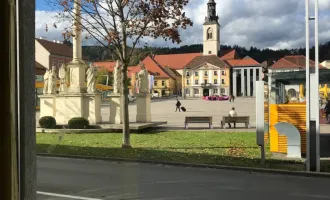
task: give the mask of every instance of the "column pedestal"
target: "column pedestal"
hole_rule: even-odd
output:
[[[39,95],[40,101],[40,117],[47,116],[51,116],[55,118],[57,124],[62,125],[66,125],[71,118],[78,117],[82,117],[89,120],[90,125],[100,123],[102,122],[101,113],[101,94],[86,94],[80,93],[82,94],[70,94],[48,95]]]
[[[40,118],[46,116],[50,116],[55,117],[56,100],[55,95],[49,94],[44,94],[46,95],[41,95],[39,96],[40,100]]]
[[[85,94],[84,101],[84,114],[86,118],[87,119],[88,119],[90,124],[97,124],[102,122],[101,109],[101,94],[96,93],[94,94]]]
[[[67,93],[75,94],[86,93],[85,79],[86,73],[86,69],[87,65],[83,63],[76,63],[72,62],[67,65],[69,69],[70,73],[69,72],[70,76],[69,78],[70,80],[70,86],[68,87],[68,91]]]
[[[147,123],[151,122],[151,101],[150,94],[137,94],[137,98],[136,102],[137,108],[136,122],[143,123]]]
[[[122,124],[123,116],[122,118],[123,112],[122,108],[123,104],[123,98],[121,94],[110,94],[110,112],[109,123],[112,124]]]

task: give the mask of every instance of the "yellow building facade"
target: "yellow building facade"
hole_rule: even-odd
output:
[[[230,91],[230,68],[222,61],[216,56],[212,55],[213,56],[202,56],[198,57],[190,62],[185,69],[182,84],[184,87],[183,93],[184,91],[185,96],[192,97],[197,97],[217,95],[229,95]]]
[[[153,89],[152,91],[153,93],[158,95],[158,97],[173,95],[175,93],[177,85],[176,82],[176,80],[171,78],[155,78],[154,81],[153,85]]]

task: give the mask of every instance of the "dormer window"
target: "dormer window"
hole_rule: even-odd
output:
[[[212,28],[208,28],[207,33],[207,39],[212,39],[212,31],[213,33]]]

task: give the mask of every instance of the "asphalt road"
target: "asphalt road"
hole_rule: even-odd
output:
[[[38,200],[46,199],[57,200],[82,199],[89,200],[131,200],[135,199],[142,200],[189,200],[193,199],[206,200],[210,199],[215,200],[260,200],[305,200],[309,199],[314,200],[330,199],[330,179],[322,179],[252,173],[210,169],[186,168],[144,164],[130,163],[123,163],[99,161],[52,158],[44,158],[38,157]]]

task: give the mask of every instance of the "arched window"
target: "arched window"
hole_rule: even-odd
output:
[[[212,31],[213,33],[212,28],[208,28],[207,33],[207,39],[212,39]]]

